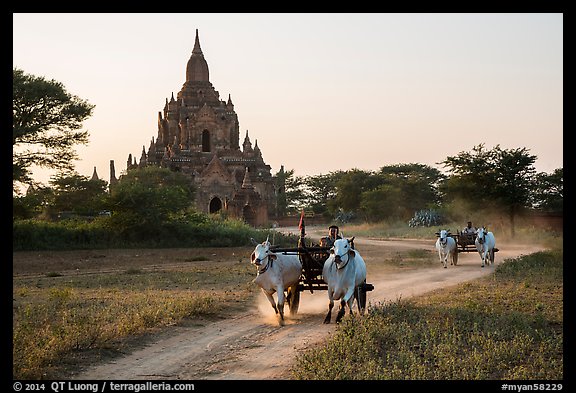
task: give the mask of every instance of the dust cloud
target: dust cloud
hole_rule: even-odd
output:
[[[314,315],[321,315],[322,317],[328,312],[328,299],[326,291],[315,291],[311,294],[309,290],[305,290],[300,293],[300,299],[298,311],[295,316],[291,316],[287,302],[285,302],[284,311],[284,319],[286,325],[292,324],[307,316]],[[278,324],[278,320],[272,307],[266,296],[260,291],[256,298],[256,303],[255,308],[262,319],[263,323],[276,326]],[[277,302],[277,295],[274,293],[273,297]],[[336,303],[335,308],[340,307]]]

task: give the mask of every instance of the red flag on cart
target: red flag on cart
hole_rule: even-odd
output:
[[[304,213],[304,209],[302,209],[299,225],[298,227],[299,227],[301,237],[304,237],[305,233],[305,226]]]

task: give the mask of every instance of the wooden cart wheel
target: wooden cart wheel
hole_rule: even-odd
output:
[[[287,300],[289,305],[290,313],[291,317],[297,314],[299,306],[300,294],[297,284],[290,287],[289,286]]]

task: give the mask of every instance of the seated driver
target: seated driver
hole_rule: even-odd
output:
[[[471,221],[469,221],[468,220],[467,225],[463,230],[462,233],[468,234],[472,234],[475,235],[477,231],[477,229],[473,226]]]
[[[342,238],[339,233],[339,227],[335,225],[332,225],[328,228],[329,232],[328,236],[320,238],[320,246],[323,247],[332,247],[334,244],[335,240],[340,239]]]

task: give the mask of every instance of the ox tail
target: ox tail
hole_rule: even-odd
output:
[[[364,282],[356,287],[354,295],[356,302],[359,314],[363,316],[366,308],[366,290],[368,285],[370,285],[371,284],[366,284],[366,280],[364,280]]]

